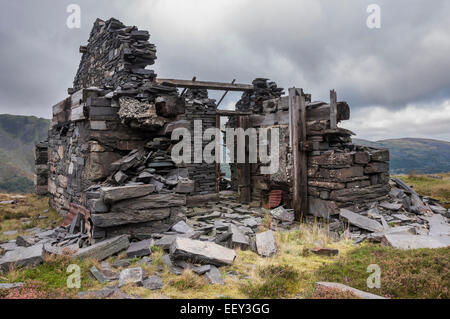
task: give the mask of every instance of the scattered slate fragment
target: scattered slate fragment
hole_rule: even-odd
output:
[[[14,289],[22,287],[25,284],[18,282],[20,283],[1,283],[0,286],[0,290],[4,289],[5,290]]]
[[[224,283],[221,277],[221,275],[219,271],[216,266],[211,266],[210,270],[209,271],[205,273],[205,279],[206,277],[209,282],[209,283],[212,284],[224,285]]]
[[[162,289],[163,285],[162,281],[160,277],[154,275],[143,281],[143,287],[150,290],[157,290]]]
[[[131,243],[127,251],[127,256],[128,258],[141,257],[147,256],[151,254],[150,246],[152,245],[153,241],[153,239],[148,239],[150,240],[147,240],[136,242]]]
[[[378,222],[374,220],[364,216],[355,213],[345,209],[341,209],[340,212],[340,216],[344,218],[351,224],[360,228],[361,228],[374,232],[380,232],[383,230],[383,226]]]
[[[140,286],[142,286],[143,280],[143,271],[141,267],[136,267],[138,268],[130,268],[122,270],[120,274],[119,281],[119,287],[121,287],[128,284],[134,284]]]
[[[166,264],[170,271],[176,275],[181,275],[183,272],[183,268],[173,265],[172,261],[170,257],[171,256],[167,254],[162,257],[163,262]]]
[[[197,274],[200,275],[202,275],[210,271],[211,269],[211,265],[204,265],[200,266],[192,268],[192,271]]]
[[[236,256],[235,251],[211,242],[206,242],[184,238],[177,238],[171,246],[170,253],[175,259],[181,259],[204,264],[209,264],[219,266],[232,264]]]
[[[105,277],[102,272],[97,269],[96,266],[92,266],[90,269],[91,274],[92,274],[99,283],[103,284],[107,282],[108,281]]]
[[[30,247],[18,247],[17,249],[5,252],[5,255],[0,258],[0,269],[3,269],[3,271],[7,271],[11,265],[23,267],[30,266],[35,266],[41,264],[43,260],[44,252],[44,247],[42,244],[38,244]]]
[[[270,230],[265,232],[256,234],[256,245],[257,253],[262,256],[264,257],[268,257],[272,256],[277,253],[277,247],[273,234],[274,233]]]
[[[185,222],[184,221],[180,221],[174,225],[171,229],[179,233],[184,234],[190,233],[194,231],[194,229]]]
[[[362,299],[384,299],[386,298],[380,296],[365,292],[345,285],[339,283],[323,282],[316,282],[315,285],[315,289],[326,288],[324,289],[329,288],[338,289],[344,292],[347,291],[352,293],[358,297]]]

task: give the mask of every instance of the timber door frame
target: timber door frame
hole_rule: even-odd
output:
[[[307,162],[306,123],[306,100],[302,89],[292,88],[289,91],[289,129],[293,168],[292,171],[293,180],[292,193],[292,206],[294,210],[296,220],[300,221],[304,215],[308,215],[308,192],[307,169]]]

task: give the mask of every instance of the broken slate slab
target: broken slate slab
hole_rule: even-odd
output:
[[[185,234],[190,233],[194,231],[192,227],[190,227],[187,223],[183,221],[180,221],[170,228],[172,229],[172,230],[182,234]]]
[[[397,211],[401,209],[402,205],[401,203],[397,203],[382,202],[379,206],[388,210],[390,210]]]
[[[0,267],[3,271],[7,271],[11,265],[23,267],[30,266],[35,266],[41,264],[43,260],[44,254],[44,247],[41,243],[30,247],[20,247],[14,250],[5,252],[5,255],[0,258]]]
[[[101,188],[100,192],[104,202],[109,204],[123,200],[128,199],[142,197],[153,193],[156,189],[155,185],[149,184],[145,184],[143,185],[131,185],[116,187],[107,187]]]
[[[128,258],[141,257],[147,256],[151,254],[151,252],[150,248],[153,242],[153,239],[148,239],[150,240],[147,240],[136,242],[131,243],[127,251],[127,256]]]
[[[292,212],[287,211],[284,207],[281,206],[272,210],[271,211],[271,215],[275,218],[283,222],[293,222],[295,219],[294,213]]]
[[[345,219],[351,224],[360,228],[373,232],[382,232],[384,228],[383,227],[380,223],[367,217],[360,215],[345,209],[341,209],[340,212],[340,216]]]
[[[207,215],[201,216],[200,216],[196,219],[199,221],[205,221],[213,219],[220,218],[221,216],[221,212],[215,211],[212,213]]]
[[[232,235],[231,234],[230,244],[232,248],[239,248],[244,250],[248,248],[250,244],[248,236],[242,233],[240,229],[236,226],[232,224],[230,224],[228,230]]]
[[[181,275],[183,272],[184,271],[183,268],[173,265],[172,261],[170,257],[171,256],[167,254],[162,257],[163,262],[166,264],[170,271],[176,275]]]
[[[4,237],[5,236],[10,236],[17,235],[18,233],[18,231],[16,230],[11,230],[13,231],[9,231],[3,232]]]
[[[192,271],[197,274],[200,275],[202,275],[210,271],[211,269],[211,265],[204,265],[200,266],[192,268]]]
[[[106,283],[108,281],[106,277],[104,276],[102,272],[98,270],[95,266],[92,266],[90,269],[91,274],[92,274],[99,283],[102,284]]]
[[[6,290],[19,288],[23,286],[25,284],[21,283],[4,283],[0,284],[0,290]]]
[[[445,248],[450,246],[450,237],[436,237],[424,235],[418,235],[396,234],[386,234],[383,239],[383,243],[396,248],[404,250],[426,248]]]
[[[34,239],[30,237],[18,236],[16,239],[16,245],[22,247],[30,247],[34,245],[35,244],[35,240]]]
[[[150,290],[157,290],[162,289],[163,285],[162,281],[160,277],[154,275],[143,281],[143,287]]]
[[[277,247],[273,234],[274,233],[270,230],[265,232],[256,234],[256,246],[257,252],[260,256],[267,257],[273,256],[273,255],[277,253]]]
[[[120,274],[119,281],[119,288],[125,285],[131,284],[135,285],[142,286],[143,282],[143,271],[141,267],[136,267],[138,268],[130,268],[122,270]]]
[[[231,265],[236,257],[236,254],[234,250],[227,248],[211,242],[207,242],[185,238],[177,238],[172,245],[170,249],[170,254],[176,259],[180,259],[195,262],[202,264],[209,264],[218,266]]]
[[[446,237],[450,236],[450,226],[447,222],[445,217],[441,215],[437,214],[434,215],[430,217],[424,217],[424,219],[428,221],[429,225],[429,235],[432,236],[438,236],[436,237],[446,236]]]
[[[163,249],[164,250],[170,250],[170,247],[173,243],[177,237],[179,235],[164,235],[159,239],[155,241],[154,240],[153,246],[159,247]]]
[[[123,235],[117,237],[100,242],[88,247],[80,249],[77,253],[72,256],[75,258],[81,258],[79,259],[92,258],[101,261],[128,248],[130,245],[129,240],[127,235]]]
[[[325,282],[316,282],[315,285],[315,289],[326,288],[338,289],[344,292],[350,292],[362,299],[384,299],[386,298],[380,296],[365,292],[339,283]]]
[[[224,283],[221,277],[221,275],[219,271],[215,266],[211,266],[211,269],[207,272],[205,273],[205,277],[209,282],[209,283],[214,285],[216,284],[220,285],[224,285]]]

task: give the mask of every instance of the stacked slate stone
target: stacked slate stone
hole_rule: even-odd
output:
[[[186,99],[186,111],[180,118],[189,123],[188,129],[195,134],[202,134],[208,129],[216,127],[216,104],[214,99],[209,99],[208,94],[206,90],[188,90],[185,95]],[[204,147],[212,141],[201,139],[201,144],[195,141],[193,142],[192,155],[192,162],[184,165],[188,168],[190,180],[191,179],[195,181],[195,189],[194,193],[200,195],[215,192],[216,178],[215,163],[208,164],[204,162],[200,163],[195,163],[194,158],[195,154],[199,152],[203,152]],[[196,128],[194,126],[194,121],[201,121],[201,125]]]
[[[264,78],[256,78],[252,83],[255,89],[252,91],[243,93],[241,99],[237,102],[236,106],[236,110],[241,111],[251,111],[254,113],[262,113],[263,109],[262,104],[264,101],[280,97],[284,94],[284,89],[277,87],[277,85],[274,81],[269,82],[269,80]]]
[[[385,149],[379,149],[355,145],[347,142],[337,143],[336,138],[346,141],[349,137],[347,133],[335,133],[332,137],[327,134],[323,135],[325,145],[321,146],[326,150],[312,152],[308,159],[308,191],[310,207],[310,213],[322,217],[329,218],[329,215],[339,214],[339,208],[359,209],[372,202],[385,200],[390,190],[389,181],[389,151]]]
[[[36,172],[35,179],[35,190],[37,195],[43,196],[48,194],[48,177],[49,173],[48,168],[48,142],[41,142],[36,145],[35,150],[35,168]]]

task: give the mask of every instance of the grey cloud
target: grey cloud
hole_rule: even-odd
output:
[[[410,0],[353,0],[349,1],[297,0],[272,1],[268,0],[209,1],[195,0],[137,0],[131,1],[109,0],[67,0],[20,1],[0,0],[0,39],[2,46],[0,53],[0,112],[50,116],[50,106],[65,96],[66,89],[70,87],[79,62],[78,46],[87,41],[92,24],[97,17],[106,19],[113,16],[128,24],[151,31],[151,41],[157,45],[158,59],[153,67],[161,77],[188,78],[194,76],[207,80],[249,82],[256,77],[269,77],[284,87],[298,86],[313,94],[314,99],[328,100],[328,89],[335,88],[340,99],[347,100],[355,111],[360,107],[371,111],[376,105],[392,111],[405,109],[408,104],[421,102],[422,107],[432,109],[450,97],[450,33],[450,2],[443,0],[428,1]],[[78,3],[82,9],[82,29],[70,30],[64,25],[67,17],[66,8],[69,3]],[[367,5],[375,2],[381,6],[382,29],[372,31],[366,27]],[[227,108],[240,97],[231,93],[222,106]],[[424,128],[421,133],[428,136],[432,134]],[[213,92],[213,97],[220,98],[221,92]]]

